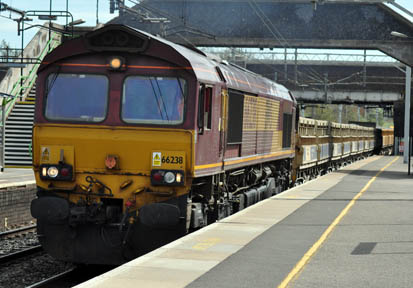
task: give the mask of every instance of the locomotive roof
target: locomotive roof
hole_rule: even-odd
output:
[[[79,38],[71,40],[59,46],[46,57],[40,70],[44,69],[45,66],[61,59],[78,54],[87,53],[91,51],[110,51],[110,48],[100,47],[96,47],[91,44],[93,38],[108,32],[127,33],[129,36],[139,40],[142,47],[129,46],[131,47],[121,47],[117,50],[113,49],[111,50],[117,52],[118,50],[135,53],[139,53],[160,58],[179,66],[191,68],[198,81],[213,84],[219,82],[225,82],[227,87],[232,89],[244,91],[250,93],[282,98],[291,101],[296,101],[285,87],[264,77],[225,61],[221,61],[219,58],[208,55],[194,47],[186,47],[129,26],[114,24],[110,24],[88,33]]]

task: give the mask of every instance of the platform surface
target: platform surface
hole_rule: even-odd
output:
[[[0,189],[3,188],[19,186],[33,184],[35,184],[35,179],[33,170],[28,168],[5,168],[3,172],[0,172]]]
[[[401,157],[375,156],[352,164],[342,169],[263,201],[238,213],[182,238],[76,287],[203,287],[401,287],[412,287],[413,275],[413,176],[407,176],[407,166]]]

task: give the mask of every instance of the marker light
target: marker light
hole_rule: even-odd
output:
[[[42,169],[42,176],[45,177],[47,176],[47,169],[48,168],[44,167]]]
[[[52,178],[56,178],[58,175],[59,171],[56,167],[52,166],[48,168],[47,172],[48,176]]]
[[[69,176],[70,172],[68,168],[62,168],[60,172],[62,174],[60,175],[66,177]]]
[[[173,183],[175,180],[175,175],[174,173],[169,171],[170,172],[166,172],[164,176],[164,181],[169,184]]]
[[[109,62],[109,65],[111,69],[117,70],[121,68],[122,68],[123,63],[122,59],[118,57],[113,57],[115,58],[111,58]]]
[[[158,173],[153,174],[152,179],[157,182],[161,182],[162,180],[162,174],[158,172]]]
[[[176,182],[180,183],[182,179],[182,174],[181,173],[177,173],[176,176]]]

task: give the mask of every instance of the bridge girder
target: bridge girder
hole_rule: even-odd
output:
[[[302,89],[304,90],[292,90],[293,95],[295,96],[298,102],[303,103],[316,103],[323,104],[321,103],[342,104],[367,104],[383,106],[384,105],[393,105],[394,102],[398,102],[403,99],[401,94],[395,92],[373,91],[329,91],[327,94],[322,91],[317,91]]]
[[[155,34],[159,34],[174,42],[198,46],[231,47],[253,47],[316,48],[377,49],[391,56],[408,65],[413,66],[413,39],[398,39],[390,35],[391,30],[413,36],[413,26],[411,22],[380,2],[393,2],[391,1],[363,0],[357,1],[304,1],[264,0],[144,0],[133,8],[136,12],[128,10],[120,17],[114,19],[110,23],[123,23]],[[155,18],[160,19],[159,23],[153,23]]]
[[[280,62],[276,63],[269,61],[256,61],[250,60],[244,63],[240,62],[235,63],[266,77],[272,79],[285,86],[290,90],[299,102],[312,103],[357,104],[391,105],[396,101],[403,100],[405,80],[405,76],[400,67],[393,66],[376,63],[377,66],[367,66],[363,67],[363,62],[358,65],[344,62],[332,64],[327,61],[312,65],[303,63],[296,65],[292,63],[284,64]]]

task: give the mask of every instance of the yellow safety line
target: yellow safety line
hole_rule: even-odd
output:
[[[284,280],[279,284],[278,288],[283,288],[288,287],[289,284],[297,278],[297,277],[302,271],[305,266],[310,260],[329,236],[342,219],[349,211],[355,203],[363,194],[381,173],[398,159],[400,157],[397,157],[385,166],[371,179],[369,181],[362,189],[350,202],[342,211],[333,222],[325,231],[318,240],[305,254],[301,259],[290,272]]]

